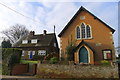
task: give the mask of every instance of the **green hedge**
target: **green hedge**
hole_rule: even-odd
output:
[[[14,64],[19,63],[20,62],[22,50],[15,48],[1,48],[2,52],[2,73],[3,75],[7,75],[10,74],[10,71]]]

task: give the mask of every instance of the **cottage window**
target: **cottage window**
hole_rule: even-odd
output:
[[[86,36],[85,31],[85,26],[82,22],[81,28],[82,34],[82,38],[85,38],[85,34]]]
[[[28,42],[28,40],[22,40],[22,44],[27,44]]]
[[[87,24],[86,28],[87,38],[90,38],[91,36],[90,28]]]
[[[22,56],[24,56],[25,51],[22,51]]]
[[[54,47],[56,47],[56,43],[54,43]]]
[[[35,51],[28,51],[28,54],[29,56],[31,52],[33,54],[31,55],[35,55]]]
[[[32,54],[35,55],[35,51],[32,51]]]
[[[31,43],[37,43],[37,39],[33,39],[32,38]]]
[[[28,51],[28,55],[30,55],[31,51]]]
[[[110,50],[103,50],[103,59],[108,60],[112,59],[112,51]]]
[[[80,28],[78,26],[76,29],[76,36],[78,40],[80,37]]]
[[[39,50],[38,53],[38,55],[46,55],[46,51],[44,50]]]

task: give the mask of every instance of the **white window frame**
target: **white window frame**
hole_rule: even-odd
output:
[[[81,23],[80,27],[81,29],[81,39],[87,39],[86,38],[86,25],[83,23]],[[84,24],[85,32],[85,37],[83,38],[82,37],[83,33],[82,35],[82,30],[81,26],[82,28],[82,24]]]
[[[37,43],[37,39],[33,39],[32,38],[31,43]]]
[[[90,29],[90,34],[91,34],[89,38],[87,38],[87,35],[86,36],[86,40],[87,39],[92,39],[92,29],[90,25],[88,23],[86,26],[88,25]],[[86,31],[86,35],[87,34],[87,29]]]
[[[81,37],[81,30],[79,26],[77,26],[76,29],[76,39],[80,39]],[[80,33],[79,36],[80,37],[78,37],[77,33],[78,35],[78,27],[80,31],[79,32]]]
[[[35,51],[32,51],[32,54],[35,55]]]
[[[25,55],[25,51],[23,50],[22,52],[22,56],[24,56]]]
[[[86,25],[83,21],[80,25],[80,26],[77,25],[75,29],[76,38],[77,40],[84,39],[92,39],[92,29],[90,25],[88,24]],[[85,38],[82,38],[82,30],[81,25],[84,24],[85,28]],[[86,27],[89,26],[90,30],[90,37],[87,38],[87,31]],[[80,29],[80,38],[77,38],[77,27],[81,28]]]
[[[56,43],[54,41],[54,47],[56,47]]]
[[[32,51],[28,51],[28,55],[30,55],[30,52]]]
[[[89,25],[86,25],[86,38],[92,38],[91,37],[91,30]],[[88,27],[90,31],[89,32],[90,32],[89,35],[90,37],[88,37],[88,29]]]
[[[38,50],[38,55],[42,55],[45,56],[46,54],[46,50]]]
[[[27,44],[28,42],[28,40],[22,40],[22,44]]]
[[[112,51],[110,50],[103,50],[103,59],[106,60],[111,60],[112,58]],[[107,57],[107,53],[111,54],[111,59],[108,59]]]
[[[32,55],[35,55],[35,51],[29,51],[28,50],[28,55],[30,55],[30,52],[32,52]]]

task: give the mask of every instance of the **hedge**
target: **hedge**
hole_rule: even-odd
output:
[[[1,48],[2,52],[2,74],[5,75],[9,75],[12,68],[14,64],[19,63],[20,63],[21,53],[22,55],[22,50],[15,48]]]

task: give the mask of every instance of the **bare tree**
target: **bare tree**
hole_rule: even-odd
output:
[[[17,24],[12,26],[8,29],[1,32],[12,42],[10,43],[14,43],[23,36],[28,34],[29,32],[29,30],[23,25]]]

